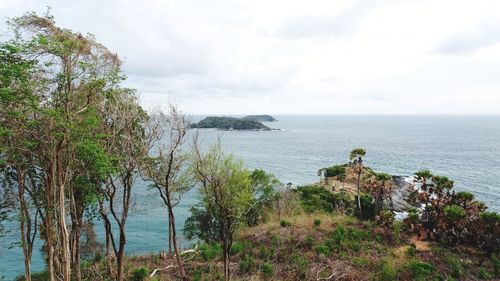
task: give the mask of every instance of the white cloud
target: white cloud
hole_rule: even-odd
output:
[[[94,33],[97,39],[124,59],[123,69],[129,77],[127,85],[138,89],[146,106],[158,105],[174,99],[192,113],[242,113],[493,113],[500,114],[500,83],[496,75],[500,69],[500,21],[500,2],[491,0],[463,1],[441,0],[338,0],[314,0],[308,1],[272,0],[198,1],[194,0],[104,1],[77,0],[73,1],[0,0],[0,13],[6,17],[14,17],[32,9],[43,14],[46,5],[50,5],[59,25],[78,31]],[[0,31],[5,31],[5,25],[0,25]]]

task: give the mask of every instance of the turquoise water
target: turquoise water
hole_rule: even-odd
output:
[[[346,162],[349,151],[355,147],[364,147],[367,151],[365,164],[379,171],[384,171],[394,174],[409,175],[420,169],[429,169],[438,174],[447,176],[454,180],[456,189],[473,192],[493,210],[500,211],[500,116],[332,116],[274,116],[280,121],[267,124],[284,130],[278,131],[257,132],[251,131],[231,131],[225,132],[210,130],[200,130],[200,135],[205,145],[212,143],[221,137],[224,149],[242,159],[249,168],[261,168],[273,173],[284,183],[303,184],[317,181],[317,170],[324,166]],[[149,190],[142,182],[135,185],[134,204],[134,211],[129,217],[127,228],[127,250],[129,254],[154,253],[167,247],[166,212],[153,189]],[[22,253],[19,247],[7,248],[18,239],[13,224],[11,233],[0,239],[0,274],[10,280],[23,272]],[[182,227],[184,219],[189,215],[189,207],[196,202],[196,190],[187,193],[176,211],[178,227]],[[41,270],[44,266],[39,251],[35,250],[33,264],[33,270]],[[95,221],[98,234],[102,236],[101,222]],[[198,121],[203,116],[195,116],[192,121]],[[184,240],[184,245],[190,243]]]

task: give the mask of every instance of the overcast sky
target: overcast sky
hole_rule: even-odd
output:
[[[117,53],[124,60],[123,69],[128,77],[126,85],[137,89],[144,107],[152,107],[173,101],[192,114],[345,114],[500,114],[500,0],[443,1],[439,0],[366,0],[350,1],[334,0],[316,1],[233,0],[229,1],[187,0],[141,0],[57,0],[51,1],[29,0],[0,0],[1,40],[5,40],[6,29],[4,21],[28,11],[43,13],[49,4],[58,25],[84,33],[93,33],[99,41]]]

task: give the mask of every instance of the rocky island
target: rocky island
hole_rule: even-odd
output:
[[[262,116],[247,116],[242,118],[228,117],[207,117],[196,123],[190,125],[191,128],[213,128],[223,130],[251,130],[268,131],[273,129],[263,124],[257,119],[261,119]],[[272,116],[264,116],[265,119],[270,120],[269,117],[275,120]]]
[[[240,119],[245,120],[246,120],[262,122],[272,122],[279,121],[272,116],[268,115],[249,115],[242,118]]]

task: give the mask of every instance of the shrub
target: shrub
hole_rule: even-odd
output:
[[[408,266],[410,272],[413,279],[419,281],[423,281],[428,279],[432,274],[434,270],[433,266],[427,263],[416,261],[411,261]]]
[[[239,268],[241,272],[246,273],[250,272],[253,268],[255,263],[254,264],[254,260],[250,255],[246,255],[245,257],[240,260],[239,264]]]
[[[268,260],[272,257],[273,253],[273,250],[269,248],[264,245],[261,245],[259,248],[259,258],[263,260]]]
[[[306,278],[307,273],[306,275],[308,264],[309,266],[309,261],[304,257],[299,254],[295,253],[290,256],[290,259],[293,267],[298,271],[301,278]]]
[[[314,225],[315,227],[319,227],[321,224],[321,220],[319,219],[315,219],[314,221]]]
[[[304,242],[309,249],[312,249],[314,244],[314,240],[312,236],[310,235],[309,235],[305,238]]]
[[[402,223],[399,221],[395,221],[392,226],[393,234],[393,236],[394,242],[398,243],[402,242],[401,241]]]
[[[132,273],[132,280],[135,281],[141,281],[145,280],[148,276],[149,275],[149,271],[147,268],[143,267],[139,267],[139,268],[134,269]]]
[[[287,227],[291,226],[291,223],[285,220],[281,220],[280,222],[280,226],[283,227]]]
[[[484,267],[480,267],[479,270],[479,278],[483,280],[488,280],[492,279],[492,275],[488,272],[487,271]]]
[[[449,205],[445,207],[444,208],[444,214],[447,220],[452,221],[456,221],[461,219],[465,217],[465,213],[464,209],[460,206],[456,205]]]
[[[245,243],[240,241],[235,241],[231,246],[230,251],[231,255],[235,255],[241,252],[245,249]]]
[[[380,280],[383,281],[390,281],[397,280],[397,275],[398,277],[397,271],[393,264],[389,261],[383,261],[382,265],[381,266],[379,274],[380,274]]]
[[[192,274],[192,280],[195,281],[200,281],[202,280],[203,272],[201,270],[197,269],[198,270],[194,270]]]
[[[218,244],[202,244],[200,247],[200,253],[203,260],[208,261],[212,260],[216,258],[222,253],[222,249],[220,245]]]
[[[411,244],[406,251],[406,255],[409,257],[415,257],[417,253],[417,250],[415,245],[413,244]]]
[[[330,251],[328,247],[324,245],[318,245],[315,250],[317,251],[315,252],[319,255],[329,256],[330,255]]]
[[[264,263],[261,267],[261,271],[263,275],[264,280],[267,280],[272,276],[273,272],[273,267],[272,265],[268,263]]]
[[[362,211],[362,216],[360,216],[359,211],[357,207],[355,208],[356,212],[356,216],[359,218],[367,220],[372,220],[375,218],[376,212],[376,207],[372,196],[368,194],[360,195],[360,199]],[[357,202],[357,196],[355,196],[355,202]]]
[[[494,254],[492,254],[491,261],[494,270],[494,274],[497,276],[500,275],[500,257],[498,255]]]
[[[296,192],[299,193],[303,208],[306,212],[311,213],[315,211],[321,210],[332,213],[336,204],[336,199],[335,195],[324,188],[319,186],[312,185],[310,186],[302,186],[297,188]]]
[[[336,166],[329,167],[325,169],[325,176],[328,177],[341,177],[345,176],[346,171],[346,167],[341,165],[334,165]]]
[[[450,263],[451,271],[451,276],[455,278],[459,279],[465,276],[465,270],[460,261],[455,258],[449,258],[448,261],[449,265]]]
[[[340,245],[342,241],[344,241],[346,237],[346,233],[345,229],[341,226],[337,226],[334,231],[332,236],[335,241],[338,244],[336,245]]]

